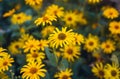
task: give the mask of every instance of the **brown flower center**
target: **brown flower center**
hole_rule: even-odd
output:
[[[62,79],[68,79],[69,77],[67,75],[63,75]]]
[[[38,56],[38,54],[34,53],[32,55],[33,58],[37,58]]]
[[[99,73],[100,76],[104,76],[104,71],[102,70],[100,70]]]
[[[114,70],[112,70],[111,73],[112,76],[116,76],[117,74],[118,73]]]
[[[94,43],[92,41],[88,43],[90,44],[88,45],[93,46]]]
[[[35,69],[34,67],[30,69],[30,73],[33,74],[34,74],[38,71],[36,67]]]
[[[3,66],[6,66],[8,63],[6,60],[3,64]]]
[[[20,15],[19,17],[18,15],[17,19],[21,19]]]
[[[68,21],[72,21],[72,18],[70,17],[68,17]]]
[[[16,45],[15,48],[18,49],[19,47],[19,45]]]
[[[66,37],[67,36],[63,33],[60,33],[58,36],[59,41],[60,40],[64,40]]]
[[[119,26],[117,25],[116,24],[115,29],[119,29]]]
[[[43,21],[49,20],[48,19],[48,17],[43,17]]]
[[[106,45],[106,48],[110,48],[110,45]]]
[[[72,54],[73,52],[73,50],[72,49],[68,49],[67,52],[68,54]]]

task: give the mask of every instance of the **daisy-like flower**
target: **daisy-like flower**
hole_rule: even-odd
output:
[[[33,51],[35,52],[31,52],[31,53],[26,55],[26,61],[29,62],[34,61],[39,62],[43,61],[41,60],[45,58],[45,54],[43,52]]]
[[[84,48],[85,49],[89,52],[92,52],[98,49],[99,49],[99,40],[97,36],[92,36],[94,35],[89,34],[88,38],[85,39],[85,43]]]
[[[56,16],[47,14],[45,14],[45,15],[41,17],[36,19],[34,22],[36,25],[37,26],[41,24],[42,24],[44,27],[46,23],[50,25],[52,25],[52,21],[57,21]]]
[[[84,36],[81,34],[75,33],[74,36],[74,41],[73,42],[76,46],[76,44],[81,45],[81,43],[84,43]]]
[[[74,62],[75,58],[77,58],[78,59],[80,55],[80,47],[79,46],[69,45],[70,46],[65,46],[63,50],[62,48],[61,51],[63,51],[63,55],[62,53],[63,58],[65,58],[70,62]]]
[[[10,10],[2,15],[4,16],[2,17],[7,17],[11,16],[15,13],[15,9],[11,9],[13,10]]]
[[[119,79],[120,77],[120,69],[119,65],[115,64],[117,63],[112,63],[112,65],[108,64],[105,66],[105,70],[106,76],[105,74],[105,79]]]
[[[111,21],[113,22],[110,22],[109,27],[109,29],[112,34],[120,34],[120,22],[115,21]]]
[[[16,55],[16,54],[20,54],[21,53],[20,49],[22,49],[23,45],[23,43],[19,41],[13,41],[15,42],[11,42],[10,46],[8,48],[11,54]]]
[[[47,8],[46,13],[52,15],[54,15],[58,17],[62,17],[64,14],[64,10],[63,12],[64,8],[63,7],[59,7],[58,5],[53,4]]]
[[[38,45],[39,49],[41,49],[43,52],[44,50],[45,49],[43,48],[48,47],[48,41],[46,40],[40,40]]]
[[[24,14],[26,13],[20,12],[22,13],[14,14],[13,15],[11,19],[11,22],[14,24],[22,24],[27,21],[32,19],[33,18],[29,15]]]
[[[67,24],[65,25],[71,26],[75,26],[77,21],[78,21],[78,17],[75,12],[69,11],[70,12],[66,12],[64,15],[66,16],[63,17],[63,21]]]
[[[72,31],[72,29],[71,29],[67,31],[67,30],[66,26],[65,28],[62,28],[61,32],[57,27],[54,32],[53,30],[53,34],[52,35],[51,33],[48,39],[49,39],[50,46],[53,47],[58,48],[59,46],[62,47],[67,45],[71,43],[72,43],[72,42],[74,39],[73,35],[74,37],[74,33]]]
[[[24,51],[25,53],[30,51],[31,52],[38,50],[39,50],[39,46],[37,45],[39,45],[39,41],[34,39],[30,40],[32,39],[29,40],[29,38],[27,42],[26,40],[24,47],[23,45]]]
[[[103,12],[103,16],[107,18],[108,19],[113,19],[118,17],[119,15],[118,9],[117,11],[115,8],[110,7],[110,8],[105,9]]]
[[[42,37],[46,38],[45,37],[49,36],[49,34],[50,34],[54,31],[55,27],[56,26],[45,26],[47,27],[43,28],[41,32],[42,36]]]
[[[0,57],[3,57],[7,55],[9,53],[6,52],[7,50],[1,47],[0,48]]]
[[[45,73],[48,71],[42,67],[46,66],[43,64],[41,63],[43,62],[36,63],[38,62],[31,62],[29,63],[28,64],[23,66],[23,68],[21,68],[22,78],[25,79],[23,78],[30,79],[41,79],[41,77],[45,77]]]
[[[0,59],[0,72],[7,71],[8,70],[10,66],[12,66],[13,61],[14,63],[13,57],[12,59],[8,53],[7,55],[1,58]]]
[[[104,63],[99,62],[95,64],[92,68],[92,72],[93,72],[95,76],[100,77],[98,78],[103,79],[105,75],[105,70],[103,64]]]
[[[72,77],[71,77],[73,74],[72,70],[67,68],[66,70],[61,70],[61,71],[56,73],[54,77],[58,79],[72,79]]]
[[[103,49],[104,53],[108,54],[112,53],[115,49],[115,44],[112,40],[108,40],[106,41],[101,44],[101,48]]]
[[[103,0],[87,0],[88,3],[93,4],[99,3]]]
[[[41,4],[43,0],[25,0],[25,3],[31,6],[37,5]]]

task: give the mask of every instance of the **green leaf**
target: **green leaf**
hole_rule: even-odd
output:
[[[67,60],[63,58],[62,59],[60,62],[59,68],[60,70],[64,70],[69,67],[69,64]]]
[[[49,48],[46,47],[45,50],[45,52],[49,61],[52,66],[56,67],[57,65],[56,57],[55,57],[54,53],[50,53]]]

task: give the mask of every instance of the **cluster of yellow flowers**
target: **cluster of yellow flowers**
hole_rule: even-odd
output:
[[[110,64],[106,64],[104,65],[101,59],[102,59],[102,55],[110,55],[114,53],[117,49],[116,43],[118,42],[120,43],[119,39],[120,29],[120,22],[116,20],[115,19],[119,17],[119,13],[117,9],[111,6],[107,7],[100,11],[102,12],[101,17],[105,19],[110,20],[106,26],[107,27],[107,31],[110,32],[111,36],[105,36],[105,39],[99,38],[99,35],[103,36],[101,35],[103,34],[94,35],[96,34],[89,33],[85,35],[78,31],[80,30],[78,29],[82,29],[78,26],[81,25],[85,26],[90,24],[85,15],[85,11],[81,10],[82,11],[76,10],[67,10],[63,7],[59,5],[55,4],[52,4],[46,7],[45,7],[44,11],[40,13],[39,11],[42,6],[43,2],[43,0],[24,0],[25,4],[33,8],[37,13],[37,17],[34,17],[23,12],[16,13],[16,12],[19,8],[19,6],[3,14],[3,17],[10,17],[11,15],[11,24],[15,25],[15,24],[19,26],[20,38],[19,36],[17,40],[11,42],[8,47],[9,54],[7,50],[0,47],[0,74],[11,69],[8,68],[11,67],[15,60],[11,57],[21,54],[25,55],[26,63],[25,65],[21,67],[20,72],[21,75],[23,79],[41,79],[41,77],[45,77],[47,72],[46,62],[49,62],[49,57],[47,57],[46,52],[46,48],[49,48],[51,53],[54,54],[58,64],[60,60],[65,59],[70,63],[74,63],[76,61],[80,58],[82,53],[92,54],[92,56],[96,58],[96,63],[92,66],[91,70],[95,76],[96,76],[101,79],[119,79],[120,73],[120,68],[118,64],[114,63]],[[74,74],[71,67],[70,67],[63,69],[59,68],[59,66],[55,68],[59,71],[54,74],[54,78],[59,79],[71,79]],[[23,24],[27,21],[31,21],[31,26],[36,29],[40,31],[40,32],[36,34],[40,36],[38,38],[33,35],[30,32],[31,27],[29,28],[23,28],[27,26]],[[87,0],[84,2],[86,2],[91,5],[92,4],[94,4],[102,2],[102,0]],[[98,23],[94,23],[93,25],[93,29],[97,29],[97,26],[101,26],[100,28],[105,28],[100,25]],[[114,40],[113,38],[117,38],[111,35],[118,36],[118,40]],[[81,51],[84,50],[85,52]]]

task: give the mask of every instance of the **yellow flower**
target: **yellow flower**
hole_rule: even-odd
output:
[[[72,70],[67,68],[66,70],[60,70],[60,72],[57,72],[54,77],[58,79],[72,79],[71,75],[72,76],[73,75]]]
[[[112,40],[108,40],[106,41],[101,44],[101,48],[103,49],[104,53],[109,54],[113,52],[114,50],[115,52],[115,45],[113,44],[115,44]]]
[[[0,72],[6,71],[10,68],[7,67],[11,67],[13,62],[14,62],[13,57],[12,59],[8,53],[7,55],[1,58],[0,59]]]
[[[103,79],[105,75],[105,70],[103,64],[100,62],[96,63],[92,68],[92,72],[93,72],[95,76],[100,77],[98,78]]]
[[[108,64],[106,65],[105,70],[106,76],[105,74],[105,79],[119,79],[120,77],[120,68],[116,63],[112,63],[112,65]]]
[[[72,43],[73,39],[74,41],[73,34],[72,29],[71,29],[67,31],[67,30],[66,26],[64,29],[63,27],[61,32],[57,27],[55,30],[55,32],[54,30],[52,35],[51,33],[48,39],[49,39],[50,46],[53,47],[58,48],[59,46],[62,47],[67,45],[71,43]]]
[[[0,57],[3,57],[7,55],[9,53],[6,52],[7,50],[1,47],[0,48]]]
[[[14,14],[13,15],[11,19],[11,22],[14,24],[22,24],[27,21],[32,19],[33,18],[29,15],[24,14],[26,13],[20,12],[22,13]]]
[[[79,23],[84,25],[87,24],[87,21],[85,17],[84,18],[84,14],[85,13],[81,12],[77,14],[78,18],[77,22],[79,22]]]
[[[42,3],[44,1],[42,0],[25,0],[25,3],[31,6],[38,5]]]
[[[103,0],[86,0],[89,2],[87,3],[94,4],[99,3]]]
[[[31,5],[31,6],[34,10],[39,11],[40,10],[42,6],[42,2],[39,4]]]
[[[40,50],[44,51],[44,48],[47,47],[48,47],[48,41],[46,40],[40,40],[38,44],[38,46]]]
[[[45,58],[45,54],[42,52],[34,51],[36,52],[31,52],[31,53],[26,55],[26,61],[29,62],[33,61],[37,62],[41,62],[43,58],[44,59]]]
[[[78,59],[80,55],[80,47],[79,46],[69,45],[70,46],[65,46],[63,50],[62,48],[61,51],[63,51],[63,58],[65,58],[70,62],[74,62],[76,57]]]
[[[63,7],[59,7],[58,5],[53,4],[47,8],[46,13],[52,15],[59,17],[62,17],[64,14],[64,10],[63,12],[64,8]]]
[[[93,52],[97,50],[98,48],[99,50],[99,40],[97,36],[92,36],[94,35],[89,34],[88,38],[85,39],[85,43],[84,48],[85,49],[89,52]]]
[[[113,22],[110,22],[109,27],[109,29],[112,34],[120,34],[120,22],[115,21],[111,21]]]
[[[31,62],[29,63],[28,64],[23,66],[23,68],[21,68],[22,78],[25,79],[23,78],[30,79],[41,79],[41,77],[45,77],[45,73],[48,71],[42,67],[46,66],[43,64],[41,63],[43,62],[36,63],[38,62]]]
[[[44,37],[44,38],[48,36],[50,35],[48,34],[50,34],[54,31],[55,27],[56,26],[46,26],[43,30],[42,28],[41,35],[42,33],[42,37]]]
[[[77,21],[78,21],[78,17],[75,12],[69,11],[71,12],[67,12],[63,15],[66,15],[63,17],[63,21],[65,21],[66,25],[69,26],[75,26]]]
[[[7,17],[11,16],[15,13],[15,9],[11,9],[13,10],[10,10],[2,15],[4,16],[2,17]]]
[[[22,33],[24,34],[21,34],[21,38],[18,40],[24,43],[25,42],[29,39],[30,40],[34,39],[35,38],[31,35],[27,34]]]
[[[74,41],[73,42],[76,46],[76,44],[81,45],[81,43],[84,43],[84,36],[81,34],[75,33],[74,36]]]
[[[41,24],[42,24],[44,27],[46,23],[50,25],[52,25],[52,21],[57,21],[56,16],[52,15],[49,15],[47,14],[35,20],[34,22],[36,25],[37,26]]]
[[[20,48],[21,50],[24,44],[22,42],[18,41],[13,41],[15,42],[11,42],[10,46],[8,46],[8,48],[11,54],[16,55],[16,54],[20,54],[21,53]]]
[[[30,40],[32,39],[27,39],[29,40],[25,42],[24,47],[23,45],[24,51],[25,53],[30,51],[31,52],[38,50],[39,50],[39,46],[37,45],[39,45],[39,41],[34,39]]]
[[[106,9],[103,11],[103,16],[107,18],[108,19],[113,19],[118,17],[119,16],[119,12],[114,8],[111,7]]]

